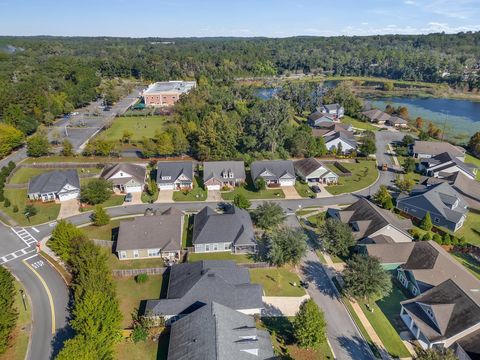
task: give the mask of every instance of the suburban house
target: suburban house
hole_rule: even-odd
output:
[[[147,89],[143,91],[142,95],[146,106],[161,107],[173,106],[180,98],[181,95],[189,92],[196,87],[196,81],[169,81],[167,82],[157,82],[149,85]]]
[[[100,177],[112,182],[114,189],[117,189],[123,193],[143,192],[147,172],[145,166],[126,163],[120,163],[105,167],[100,176]]]
[[[308,122],[311,126],[315,127],[319,125],[320,124],[324,124],[331,123],[329,124],[338,123],[338,120],[334,117],[330,115],[326,115],[326,114],[321,112],[321,110],[317,110],[308,116]]]
[[[408,123],[407,120],[404,119],[396,116],[391,116],[386,122],[387,125],[399,128],[406,128],[408,127]]]
[[[259,178],[263,178],[266,182],[268,186],[295,186],[295,172],[293,162],[289,160],[266,160],[264,161],[255,161],[250,165],[252,181],[255,183]]]
[[[338,131],[331,135],[324,136],[325,146],[329,151],[333,151],[338,150],[340,143],[341,149],[341,154],[347,154],[357,149],[357,143],[355,139],[348,134],[342,131]]]
[[[397,201],[397,208],[406,214],[421,221],[425,216],[428,211],[434,225],[440,227],[444,227],[454,232],[463,226],[468,211],[467,204],[461,195],[447,183],[442,183],[435,185],[426,187],[421,185],[415,187],[408,196],[403,193],[398,196]]]
[[[120,260],[128,260],[154,258],[163,258],[166,260],[179,260],[182,246],[182,236],[184,216],[182,212],[173,208],[169,208],[160,215],[136,217],[132,220],[124,220],[120,222],[116,247],[116,251]]]
[[[195,360],[213,359],[220,360],[248,360],[252,359],[265,360],[270,360],[275,358],[272,345],[268,331],[257,329],[254,318],[234,310],[215,302],[211,302],[190,314],[173,323],[171,327],[168,354],[168,360],[184,360],[188,359]]]
[[[424,141],[416,140],[413,144],[409,145],[409,152],[414,158],[421,159],[426,158],[430,158],[443,153],[448,152],[451,156],[456,158],[461,161],[465,161],[465,151],[462,147],[456,146],[446,142],[430,141]]]
[[[218,213],[208,206],[202,209],[194,218],[193,233],[192,243],[195,249],[195,253],[220,252],[228,251],[234,253],[252,253],[256,251],[257,246],[251,217],[247,211],[234,206],[228,207],[224,213]]]
[[[338,182],[339,176],[328,168],[318,160],[314,158],[308,158],[300,160],[294,162],[294,167],[297,174],[300,178],[308,183],[312,183],[333,184]]]
[[[419,182],[419,185],[430,186],[445,182],[452,186],[455,190],[461,194],[467,203],[469,208],[480,210],[480,182],[471,179],[465,175],[461,172],[456,172],[442,178],[426,177],[422,177]]]
[[[232,261],[223,261],[217,260],[209,261],[205,260],[189,263],[175,264],[171,266],[166,298],[146,301],[142,310],[145,315],[154,318],[163,318],[169,324],[185,316],[210,303],[215,302],[248,315],[260,314],[263,307],[262,297],[263,291],[262,286],[258,284],[251,284],[249,270],[236,264]]]
[[[346,136],[350,138],[354,138],[354,134],[352,126],[350,124],[328,123],[322,123],[317,127],[312,129],[312,136],[317,137],[324,137],[333,135],[338,132],[343,132]]]
[[[480,330],[476,330],[468,335],[463,337],[459,340],[456,343],[452,348],[455,350],[455,354],[459,359],[464,360],[476,360],[480,358]]]
[[[457,158],[453,156],[448,152],[445,152],[429,158],[423,158],[420,162],[417,167],[419,171],[424,173],[428,176],[435,177],[444,177],[452,174],[453,173],[461,172],[471,180],[475,180],[477,171],[477,169],[474,165],[465,163],[461,161]]]
[[[234,187],[244,183],[246,179],[244,163],[243,161],[215,161],[211,162],[204,162],[203,179],[204,183],[208,190],[219,190],[225,187]]]
[[[345,112],[344,107],[337,103],[333,104],[329,104],[323,105],[318,108],[323,114],[326,114],[332,116],[336,119],[339,119],[343,117]]]
[[[46,172],[32,178],[29,183],[27,195],[30,200],[40,200],[43,202],[59,200],[59,201],[63,201],[80,198],[80,182],[77,170],[75,169],[70,169],[68,170],[58,170]]]
[[[411,220],[406,219],[399,219],[396,215],[389,211],[381,208],[366,199],[362,198],[351,205],[341,210],[337,209],[329,208],[327,212],[328,215],[339,220],[343,223],[348,224],[352,230],[353,238],[360,244],[368,244],[403,243],[412,241],[412,236],[407,231],[413,227]]]
[[[157,185],[160,190],[175,190],[192,189],[193,185],[194,177],[193,162],[189,161],[177,161],[173,162],[157,162]]]
[[[371,123],[376,123],[380,125],[382,125],[386,123],[391,117],[389,114],[377,109],[373,109],[362,112],[362,115],[368,119]]]

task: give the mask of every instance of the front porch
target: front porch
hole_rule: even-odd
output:
[[[424,349],[428,349],[432,347],[430,343],[421,332],[419,328],[415,322],[402,305],[400,316],[400,317],[403,321],[409,330],[418,342],[420,346]]]

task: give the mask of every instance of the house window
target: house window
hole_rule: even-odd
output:
[[[418,291],[416,287],[414,286],[413,285],[411,291],[414,296],[416,296],[418,293]]]
[[[225,243],[224,246],[224,250],[229,250],[230,248],[230,244],[229,243]]]
[[[120,259],[125,259],[127,257],[126,252],[127,251],[120,251],[120,252],[119,256],[120,254]]]
[[[403,210],[404,212],[408,212],[408,207],[404,207]]]
[[[134,258],[138,258],[139,256],[139,251],[138,250],[134,250],[133,252]]]
[[[164,180],[171,180],[171,176],[162,176],[161,179]]]
[[[213,251],[218,251],[218,244],[213,244]]]
[[[148,256],[150,257],[154,257],[159,255],[160,254],[160,250],[158,249],[149,249],[148,252]]]
[[[234,176],[233,172],[230,172],[229,174],[229,178],[234,178]]]
[[[206,244],[205,247],[205,252],[209,252],[210,250],[210,244]]]
[[[441,220],[437,217],[435,217],[434,220],[435,223],[439,223],[440,221]]]

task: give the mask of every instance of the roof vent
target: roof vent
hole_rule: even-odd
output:
[[[209,273],[208,276],[209,277],[211,278],[215,277],[215,274],[213,273]]]

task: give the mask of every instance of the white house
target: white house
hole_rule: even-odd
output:
[[[126,163],[120,163],[105,167],[100,177],[112,182],[114,187],[121,191],[126,193],[143,192],[146,175],[146,170],[145,166]]]
[[[44,202],[49,201],[56,201],[54,200],[64,201],[78,198],[80,194],[80,183],[77,171],[78,170],[72,169],[70,170],[54,171],[47,172],[32,178],[29,184],[27,196],[32,200],[40,200]]]
[[[349,153],[357,149],[357,145],[356,141],[352,138],[348,137],[344,132],[339,131],[332,135],[324,137],[326,147],[329,151],[333,151],[334,149],[338,149],[339,144],[341,144],[342,153],[345,154]]]
[[[318,160],[314,158],[308,158],[300,160],[294,162],[294,167],[297,174],[301,179],[309,183],[317,183],[330,184],[337,183],[339,176],[335,173],[330,170]]]

